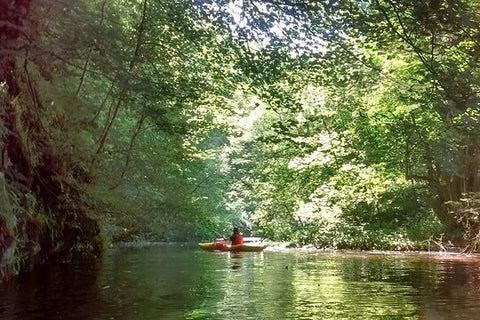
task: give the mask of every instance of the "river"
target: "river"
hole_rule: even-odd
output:
[[[26,319],[99,320],[124,319],[140,320],[161,319],[418,319],[480,319],[480,257],[449,254],[361,253],[290,251],[267,250],[261,253],[206,252],[190,245],[158,245],[139,247],[117,247],[109,250],[100,261],[79,261],[69,264],[51,264],[39,267],[6,284],[0,285],[0,320]]]

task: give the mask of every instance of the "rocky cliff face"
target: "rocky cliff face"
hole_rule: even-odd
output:
[[[56,74],[47,58],[43,58],[39,35],[41,22],[32,15],[32,8],[42,1],[22,0],[0,0],[0,101],[1,105],[0,132],[1,136],[0,179],[0,281],[17,273],[23,268],[27,268],[50,259],[69,260],[76,254],[100,255],[102,247],[98,224],[91,214],[93,210],[81,188],[92,179],[87,172],[70,160],[69,154],[54,141],[49,127],[53,121],[48,120],[52,115],[42,97],[42,83],[48,83]]]

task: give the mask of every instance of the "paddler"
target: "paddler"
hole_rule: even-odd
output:
[[[243,236],[241,232],[240,232],[238,227],[234,227],[233,230],[233,235],[228,239],[231,241],[231,245],[236,245],[243,244]]]

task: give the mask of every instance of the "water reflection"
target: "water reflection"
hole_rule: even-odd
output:
[[[88,319],[91,311],[83,309],[82,305],[87,304],[92,308],[101,312],[103,306],[99,299],[99,293],[96,284],[99,270],[98,264],[93,261],[86,261],[76,264],[45,265],[38,268],[33,272],[23,274],[16,282],[0,285],[0,319]]]
[[[242,252],[228,252],[228,256],[230,261],[231,261],[231,268],[235,270],[241,269],[243,265],[243,257],[244,253]]]
[[[330,253],[266,253],[204,252],[192,247],[158,246],[146,248],[120,248],[110,251],[103,262],[96,263],[85,261],[70,265],[51,265],[23,275],[18,281],[0,286],[0,319],[147,319],[389,319],[475,319],[474,315],[480,315],[480,261],[478,257],[451,256],[346,254]]]

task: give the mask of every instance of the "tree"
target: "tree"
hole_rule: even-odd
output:
[[[463,192],[478,192],[477,164],[477,121],[476,112],[478,93],[477,75],[478,19],[475,2],[461,2],[437,1],[429,3],[407,3],[399,1],[377,1],[361,2],[345,1],[321,3],[302,1],[278,1],[258,2],[242,2],[241,11],[242,22],[238,36],[247,44],[257,40],[264,61],[269,57],[278,62],[294,57],[309,71],[304,78],[324,88],[331,88],[332,92],[347,88],[360,96],[364,94],[372,95],[374,99],[356,99],[362,104],[370,104],[369,108],[358,107],[357,115],[365,117],[368,124],[376,123],[381,131],[372,130],[358,122],[355,130],[361,134],[355,142],[365,146],[366,164],[379,163],[382,157],[387,166],[404,172],[406,179],[428,185],[436,215],[449,229],[452,236],[458,226],[456,215],[447,209],[446,202],[459,200]],[[271,95],[268,102],[281,101],[287,106],[289,100],[278,91],[266,89]],[[279,56],[272,54],[277,43],[287,44],[290,50]],[[264,84],[280,79],[260,71],[256,74]],[[387,146],[397,140],[402,141],[402,149]],[[299,109],[294,103],[288,109]],[[289,70],[288,63],[283,63],[284,69]],[[374,149],[379,144],[386,149]],[[292,130],[282,130],[290,135]],[[398,157],[399,152],[404,155],[403,159]]]

